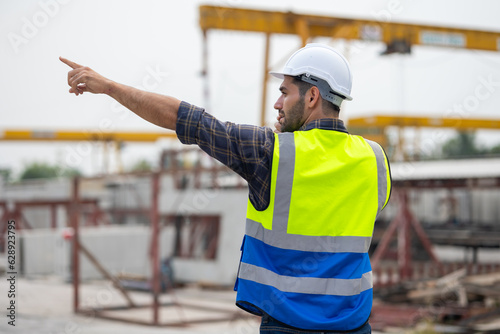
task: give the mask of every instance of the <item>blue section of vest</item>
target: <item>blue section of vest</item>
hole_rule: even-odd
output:
[[[337,253],[315,252],[308,252],[284,249],[271,246],[257,239],[245,235],[245,241],[243,253],[242,262],[258,266],[270,270],[280,275],[300,277],[335,278],[346,279],[361,278],[364,273],[371,271],[368,253]]]
[[[259,315],[265,313],[290,326],[306,330],[331,330],[346,331],[355,329],[361,326],[368,320],[372,306],[372,288],[354,296],[313,295],[297,293],[284,293],[272,287],[247,280],[240,279],[237,300],[237,305],[248,312]]]

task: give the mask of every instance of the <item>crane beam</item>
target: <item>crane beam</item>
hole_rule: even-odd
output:
[[[0,141],[92,141],[115,142],[154,142],[162,138],[177,138],[175,132],[110,132],[88,131],[49,130],[10,129],[0,131]]]
[[[394,52],[409,52],[410,45],[423,45],[494,51],[500,51],[500,32],[427,25],[403,23],[329,16],[306,15],[290,12],[268,11],[230,7],[223,7],[204,5],[200,7],[199,23],[202,30],[219,29],[253,32],[300,35],[304,43],[308,37],[326,37],[353,40],[379,41],[387,44],[388,48],[395,47]],[[404,45],[403,49],[397,49]]]
[[[454,128],[458,130],[491,129],[496,130],[500,129],[500,119],[459,118],[420,117],[385,115],[375,115],[375,116],[352,118],[349,119],[349,126],[360,128],[382,128],[391,126],[404,127],[443,127]]]

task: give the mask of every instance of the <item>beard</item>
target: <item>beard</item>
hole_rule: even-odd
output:
[[[284,112],[285,114],[284,120],[281,126],[281,132],[293,132],[299,129],[303,124],[303,120],[305,105],[303,98],[301,97],[290,109],[288,112]]]

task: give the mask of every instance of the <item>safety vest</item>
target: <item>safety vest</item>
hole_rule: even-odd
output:
[[[333,130],[313,129],[308,131],[276,134],[272,167],[270,204],[267,209],[258,212],[249,200],[247,212],[246,230],[242,248],[242,255],[235,288],[237,292],[237,305],[247,311],[257,315],[267,314],[275,319],[293,327],[308,330],[354,330],[368,321],[372,306],[373,292],[372,272],[368,252],[377,215],[386,205],[390,196],[391,181],[388,162],[384,152],[378,144],[360,137]]]

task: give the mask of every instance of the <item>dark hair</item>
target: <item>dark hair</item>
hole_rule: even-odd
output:
[[[292,76],[293,80],[292,83],[298,87],[299,93],[301,98],[303,98],[308,90],[315,85],[312,84],[307,82],[302,81],[299,76]],[[335,117],[338,117],[340,110],[340,108],[329,101],[326,100],[321,97],[322,101],[322,106],[324,110],[324,111],[332,113]]]

